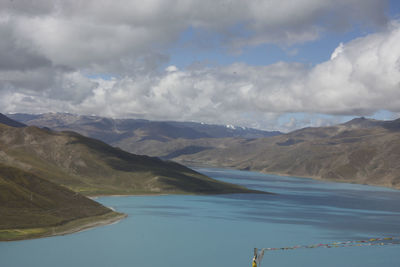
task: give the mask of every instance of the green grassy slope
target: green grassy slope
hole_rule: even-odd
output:
[[[31,173],[1,164],[0,165],[0,240],[10,240],[47,235],[53,235],[52,230],[63,227],[68,230],[65,226],[78,220],[95,221],[102,217],[109,218],[121,215],[116,213],[96,202],[66,188],[52,183]]]
[[[0,125],[0,162],[26,170],[43,177],[54,183],[66,186],[74,191],[89,195],[114,194],[140,194],[163,193],[186,193],[207,194],[230,193],[241,193],[254,192],[243,187],[216,181],[179,164],[165,161],[156,158],[135,155],[110,146],[100,141],[82,136],[72,132],[55,132],[34,127],[16,128]]]

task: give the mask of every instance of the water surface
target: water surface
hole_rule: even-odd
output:
[[[198,170],[214,178],[247,186],[247,187],[277,193],[273,195],[241,194],[212,196],[151,196],[107,197],[99,198],[98,201],[117,210],[129,214],[128,218],[116,224],[102,227],[70,235],[33,240],[0,243],[0,266],[10,267],[19,266],[63,267],[75,266],[138,266],[145,267],[165,266],[178,267],[182,266],[205,267],[222,266],[237,267],[250,266],[250,261],[254,247],[282,247],[377,237],[400,236],[400,191],[370,186],[324,182],[301,178],[287,177],[222,169],[203,169]],[[400,246],[374,246],[368,247],[301,249],[285,251],[273,251],[267,252],[262,266],[336,266],[400,266]]]

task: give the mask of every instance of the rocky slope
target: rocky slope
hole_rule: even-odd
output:
[[[188,194],[256,193],[266,193],[247,189],[243,187],[214,180],[177,163],[164,161],[153,157],[135,155],[110,146],[100,141],[86,137],[73,132],[58,132],[47,129],[41,129],[37,127],[21,125],[5,117],[0,117],[8,125],[0,123],[0,241],[42,237],[69,233],[96,226],[110,223],[123,218],[124,214],[116,213],[83,195],[138,194],[171,193]]]
[[[331,127],[309,128],[298,130],[288,134],[274,137],[251,140],[237,140],[226,146],[215,146],[196,153],[180,155],[172,159],[187,164],[196,165],[223,166],[233,168],[259,171],[267,173],[274,173],[356,183],[368,184],[400,188],[400,119],[392,121],[379,121],[360,118],[344,124]]]
[[[0,162],[32,173],[45,178],[54,183],[65,186],[76,192],[80,192],[87,195],[112,194],[138,194],[161,193],[186,193],[207,194],[230,193],[244,193],[252,191],[242,187],[217,181],[194,171],[177,163],[163,161],[157,158],[135,155],[110,146],[100,141],[82,136],[73,132],[59,132],[33,127],[16,128],[0,124]]]
[[[137,136],[121,139],[114,144],[134,153],[155,156],[194,166],[212,166],[233,168],[308,177],[338,181],[369,184],[400,188],[400,119],[391,121],[381,121],[362,118],[358,118],[343,124],[330,127],[308,128],[302,129],[286,134],[260,138],[245,138],[238,136],[219,138],[205,137],[200,135],[195,138],[186,138],[182,137],[162,139],[158,138],[147,138],[145,133],[141,139]]]

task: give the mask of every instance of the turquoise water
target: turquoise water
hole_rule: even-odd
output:
[[[70,235],[33,240],[0,243],[0,267],[20,267],[29,266],[54,267],[103,266],[110,267],[139,266],[143,267],[170,266],[215,267],[220,266],[239,267],[250,266],[250,261],[254,247],[281,247],[389,236],[400,236],[400,191],[370,186],[322,182],[308,179],[285,177],[222,169],[197,169],[210,176],[222,180],[245,185],[251,188],[273,192],[277,195],[263,195],[245,194],[210,196],[151,196],[107,197],[99,198],[98,201],[117,210],[129,214],[128,218],[116,224],[101,227]],[[283,251],[271,251],[266,253],[262,266],[282,267],[287,266],[352,266],[400,266],[400,245],[366,247],[302,249]]]

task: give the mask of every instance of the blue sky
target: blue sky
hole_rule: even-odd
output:
[[[329,34],[323,34],[318,40],[301,44],[289,45],[266,44],[244,47],[240,53],[231,53],[222,47],[216,44],[212,49],[208,49],[197,46],[193,41],[195,33],[193,29],[189,28],[182,33],[178,42],[169,50],[170,54],[170,61],[167,63],[175,65],[179,68],[184,68],[189,66],[196,62],[203,62],[207,64],[222,65],[228,65],[237,62],[243,62],[250,65],[269,65],[280,61],[291,62],[301,62],[313,65],[328,60],[331,54],[338,45],[342,42],[347,42],[367,34],[365,30],[355,29],[343,32],[336,32]]]
[[[174,65],[181,69],[189,67],[195,63],[209,65],[229,65],[239,61],[249,65],[262,66],[269,65],[280,61],[289,62],[300,62],[312,66],[326,61],[330,59],[332,53],[340,43],[346,43],[358,38],[365,36],[379,30],[379,28],[360,25],[354,25],[352,28],[340,31],[328,32],[323,34],[315,41],[291,45],[269,44],[265,44],[253,46],[248,46],[242,49],[240,53],[231,53],[222,47],[218,45],[218,36],[213,36],[214,42],[212,49],[207,49],[197,45],[192,41],[196,39],[196,30],[189,28],[182,33],[177,43],[169,50],[170,56],[170,60],[166,65]],[[280,126],[287,124],[294,118],[298,123],[298,128],[308,124],[313,125],[319,125],[319,122],[331,121],[333,124],[348,121],[357,116],[348,115],[344,116],[334,116],[327,114],[311,114],[299,112],[301,113],[286,113],[280,116],[276,123]],[[385,11],[389,19],[398,19],[400,16],[400,1],[391,0],[388,5]],[[366,117],[382,120],[389,120],[397,118],[398,114],[385,110],[381,109]]]
[[[168,63],[176,66],[179,68],[184,68],[189,66],[195,62],[204,62],[211,64],[227,65],[237,62],[244,62],[250,65],[268,65],[280,61],[293,62],[301,62],[314,65],[325,61],[329,59],[331,54],[338,45],[369,34],[377,30],[374,26],[370,27],[356,24],[349,29],[324,33],[315,41],[289,45],[265,44],[245,47],[240,54],[234,54],[229,52],[218,44],[219,40],[218,34],[212,35],[213,43],[210,49],[203,48],[195,43],[196,30],[190,27],[181,33],[179,39],[169,51],[170,59]],[[400,18],[400,1],[394,0],[390,0],[385,11],[389,19],[396,19]]]
[[[153,120],[195,121],[218,124],[229,124],[263,129],[288,131],[302,127],[331,125],[361,116],[383,119],[392,119],[400,117],[400,48],[395,44],[400,43],[400,1],[370,0],[247,0],[150,0],[146,1],[130,0],[111,1],[107,0],[39,0],[34,2],[0,1],[0,113],[24,113],[66,112],[120,118],[143,118]]]

